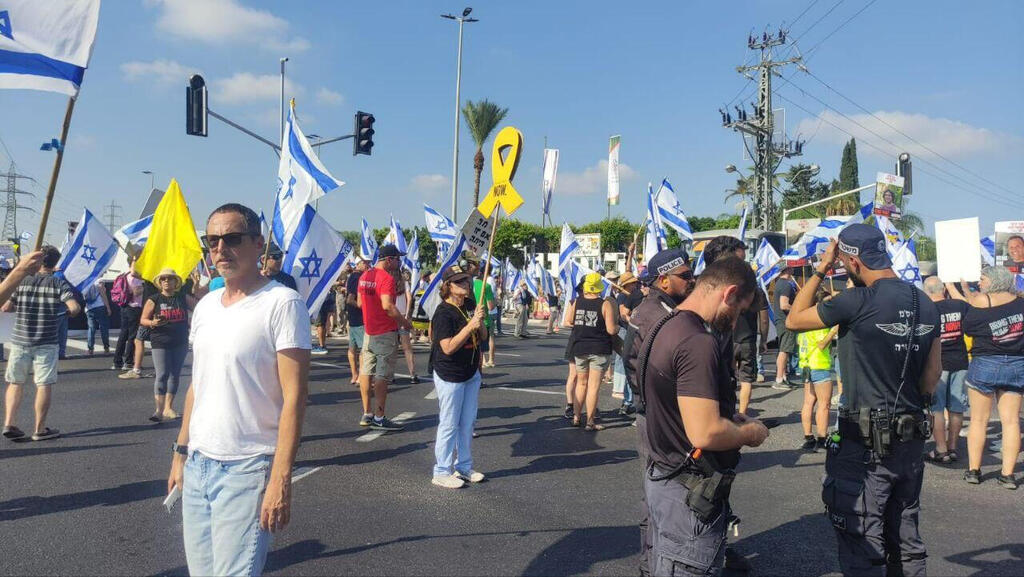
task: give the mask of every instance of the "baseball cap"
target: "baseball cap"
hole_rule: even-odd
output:
[[[882,270],[892,267],[892,262],[886,250],[886,239],[882,232],[874,226],[859,223],[850,225],[841,231],[838,238],[838,250],[848,255],[858,257],[865,266],[872,270]]]
[[[445,270],[442,276],[442,281],[447,282],[456,283],[456,284],[471,280],[472,276],[468,273],[459,265],[453,265]]]
[[[686,251],[681,248],[669,248],[659,252],[651,258],[648,264],[648,274],[655,277],[665,275],[676,269],[689,264],[689,257]]]
[[[583,282],[583,291],[589,293],[600,293],[604,290],[605,286],[604,278],[602,277],[600,273],[595,272],[585,275]]]
[[[380,248],[378,252],[378,256],[383,258],[404,256],[406,253],[402,252],[393,244],[386,244]]]

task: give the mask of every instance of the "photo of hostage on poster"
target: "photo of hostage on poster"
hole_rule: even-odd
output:
[[[903,197],[904,179],[903,177],[885,173],[877,173],[876,184],[876,193],[873,213],[879,215],[885,216],[895,220],[901,218],[901,209]]]
[[[1024,274],[1024,221],[1003,221],[995,223],[996,263],[1009,269],[1016,274]]]

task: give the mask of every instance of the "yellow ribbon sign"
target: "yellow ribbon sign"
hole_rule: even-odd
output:
[[[518,166],[522,144],[522,133],[514,127],[505,127],[499,132],[494,141],[492,153],[492,178],[493,184],[489,192],[477,208],[485,217],[490,218],[499,203],[507,214],[512,214],[523,204],[523,200],[511,183]],[[502,160],[501,151],[508,149],[506,157]]]

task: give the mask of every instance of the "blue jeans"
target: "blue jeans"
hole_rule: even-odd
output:
[[[86,311],[88,326],[87,347],[90,353],[94,350],[95,336],[98,328],[101,335],[101,339],[105,350],[110,349],[109,336],[109,332],[110,320],[105,307],[97,307]]]
[[[440,378],[435,371],[433,376],[439,404],[439,424],[436,435],[434,476],[451,475],[455,470],[468,476],[472,470],[473,460],[471,450],[472,433],[477,415],[479,393],[481,382],[481,376],[478,370],[472,378],[464,382],[448,382]]]
[[[66,347],[68,335],[68,315],[65,311],[65,313],[58,314],[58,350],[59,358],[64,358],[66,355]]]
[[[259,514],[268,479],[273,455],[261,455],[241,460],[221,461],[210,458],[194,450],[185,461],[182,502],[183,536],[188,569],[191,575],[242,575],[253,576],[262,574],[272,535],[259,527]]]

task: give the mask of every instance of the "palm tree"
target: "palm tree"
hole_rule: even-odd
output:
[[[484,167],[484,156],[482,151],[484,144],[500,122],[504,119],[508,112],[508,108],[502,108],[486,99],[475,103],[467,100],[462,112],[477,148],[474,158],[474,166],[475,176],[473,202],[474,207],[479,205],[480,178]]]

